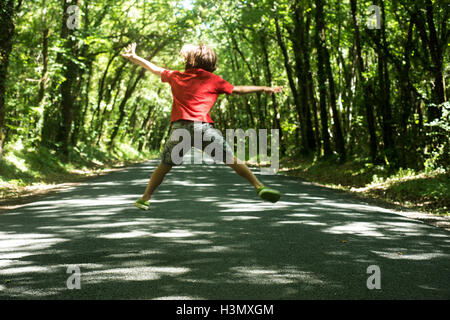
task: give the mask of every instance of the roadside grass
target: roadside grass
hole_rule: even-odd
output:
[[[450,173],[441,168],[432,170],[424,170],[417,172],[411,169],[400,169],[392,172],[387,166],[370,164],[364,159],[352,159],[342,164],[338,164],[333,158],[326,160],[318,160],[313,158],[287,159],[280,160],[280,172],[292,176],[298,177],[304,180],[317,183],[332,188],[349,191],[363,197],[374,199],[423,212],[446,216],[450,216]]]
[[[43,147],[30,147],[24,146],[19,142],[12,145],[8,145],[2,158],[0,158],[0,201],[14,200],[23,196],[33,195],[42,191],[54,188],[57,184],[79,182],[88,177],[94,176],[111,169],[128,165],[155,158],[159,155],[154,152],[140,152],[133,148],[125,144],[121,144],[113,151],[101,148],[85,147],[81,148],[75,148],[70,151],[70,161],[66,163],[61,154]]]

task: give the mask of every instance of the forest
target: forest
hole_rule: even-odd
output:
[[[161,67],[183,71],[184,67],[178,52],[185,43],[206,43],[215,50],[219,58],[217,74],[235,85],[284,86],[283,92],[275,95],[221,95],[210,113],[217,127],[223,131],[228,128],[260,128],[280,130],[281,172],[344,190],[363,190],[380,199],[448,215],[450,187],[450,105],[448,101],[449,59],[448,2],[441,0],[327,0],[172,0],[119,0],[115,1],[49,0],[0,0],[0,193],[3,198],[20,196],[20,188],[67,179],[65,173],[118,161],[156,157],[169,132],[172,97],[169,87],[157,77],[121,57],[123,48],[136,41],[137,54]]]

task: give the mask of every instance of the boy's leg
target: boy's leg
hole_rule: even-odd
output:
[[[264,186],[256,177],[248,167],[243,163],[238,163],[238,159],[235,157],[231,148],[220,132],[211,124],[204,124],[200,126],[204,139],[202,148],[203,152],[208,144],[215,144],[217,148],[221,148],[223,149],[221,154],[217,156],[219,158],[216,159],[215,151],[210,154],[215,160],[219,160],[220,162],[224,162],[230,167],[239,175],[244,178],[252,184],[256,189],[260,188]],[[224,161],[224,159],[229,159],[229,157],[233,157],[233,163],[226,163],[229,161]]]
[[[147,187],[144,194],[141,199],[145,201],[147,201],[151,198],[152,194],[157,187],[161,184],[166,174],[171,170],[172,166],[161,163],[160,163],[153,173],[150,179]]]
[[[255,188],[257,192],[258,196],[265,200],[273,203],[277,202],[280,198],[280,193],[277,191],[270,188],[266,187],[261,183],[247,166],[243,163],[239,164],[236,157],[234,157],[234,164],[226,164],[229,166],[237,173],[241,176],[248,180]]]
[[[155,189],[161,184],[164,179],[165,175],[172,169],[172,165],[176,165],[172,161],[172,149],[180,142],[172,140],[172,136],[175,130],[184,127],[185,122],[181,121],[178,121],[171,124],[171,128],[168,141],[165,144],[161,156],[161,162],[152,174],[147,187],[144,194],[140,200],[145,201],[149,201]]]
[[[225,156],[226,161],[224,161],[227,165],[233,169],[237,174],[244,178],[252,184],[256,190],[257,193],[262,199],[273,202],[277,202],[280,198],[280,194],[278,191],[265,187],[262,182],[260,182],[249,168],[243,163],[239,163],[238,159],[235,157],[231,148],[227,141],[225,140],[218,130],[214,129],[212,125],[208,124],[203,126],[204,133],[204,137],[206,141],[213,141],[212,144],[215,144],[215,148],[222,148],[222,155],[217,154],[217,160],[215,152],[211,152],[211,156],[216,160],[223,161],[222,156]],[[230,157],[234,160],[230,164],[227,160],[231,158]],[[206,143],[201,147],[205,150]]]
[[[249,181],[255,188],[256,189],[258,189],[264,186],[257,178],[249,168],[243,163],[239,164],[236,157],[234,157],[234,163],[232,164],[226,164],[230,167],[239,175]]]

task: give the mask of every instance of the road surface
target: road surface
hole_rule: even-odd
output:
[[[159,161],[155,160],[111,173],[12,210],[0,213],[0,299],[293,299],[450,299],[450,239],[448,231],[397,215],[389,210],[363,203],[342,192],[330,190],[280,175],[261,177],[262,181],[282,192],[282,199],[276,204],[261,202],[252,187],[225,165],[185,165],[173,169],[152,199],[151,210],[144,212],[134,207],[133,203],[144,191],[148,177]],[[371,286],[378,285],[381,289],[368,289],[368,278]]]

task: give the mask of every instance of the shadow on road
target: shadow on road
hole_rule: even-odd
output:
[[[187,165],[173,169],[154,197],[150,211],[144,212],[133,207],[133,202],[144,190],[149,176],[158,162],[153,161],[104,176],[0,215],[0,298],[53,299],[317,299],[450,299],[450,241],[448,232],[393,214],[389,210],[364,204],[343,193],[315,186],[282,176],[261,176],[263,182],[280,190],[283,196],[277,204],[261,202],[251,187],[224,165]],[[81,290],[70,290],[66,288],[67,268],[70,264],[81,268]],[[369,265],[379,265],[381,272],[381,290],[369,290],[366,285]]]

